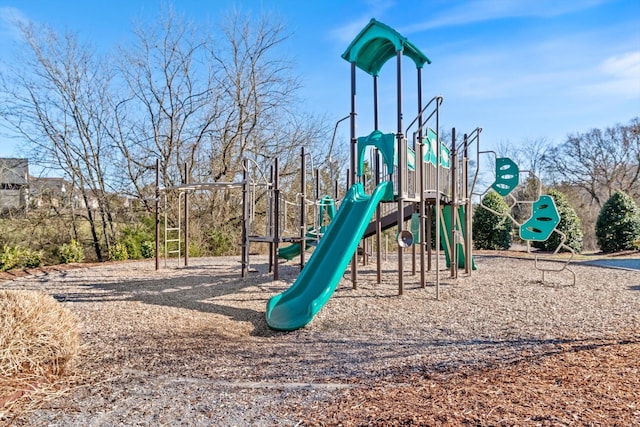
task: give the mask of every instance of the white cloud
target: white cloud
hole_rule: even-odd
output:
[[[371,19],[382,15],[387,11],[395,6],[395,0],[365,0],[363,7],[366,11],[358,17],[344,24],[337,28],[333,29],[329,32],[330,38],[334,39],[343,44],[349,44]]]
[[[634,52],[629,52],[622,55],[618,55],[613,57],[607,58],[601,66],[601,69],[608,74],[622,78],[634,78],[640,81],[640,51],[636,51]]]
[[[370,20],[370,17],[362,17],[357,19],[356,19],[330,31],[330,37],[336,40],[345,45],[351,42],[355,37],[364,27]]]
[[[460,25],[506,18],[525,17],[552,17],[590,8],[606,2],[608,0],[566,0],[562,1],[552,0],[477,0],[459,3],[455,6],[437,13],[431,18],[425,21],[402,27],[400,32],[409,34],[442,27]]]
[[[595,78],[599,81],[586,85],[582,88],[585,92],[594,96],[620,96],[627,99],[640,99],[640,51],[631,51],[626,53],[609,57],[602,61],[597,68],[598,74]]]
[[[26,23],[30,20],[19,10],[12,7],[0,7],[0,35],[4,38],[14,39],[15,40],[20,38],[20,32],[16,25],[19,23]]]

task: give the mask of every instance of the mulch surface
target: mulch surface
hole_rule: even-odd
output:
[[[524,358],[518,362],[476,369],[472,367],[459,368],[454,372],[397,374],[393,385],[381,384],[367,389],[357,388],[346,390],[332,403],[323,407],[309,408],[291,408],[295,412],[305,414],[305,425],[322,426],[334,425],[349,426],[422,426],[445,425],[500,426],[530,425],[535,426],[640,426],[640,335],[612,340],[597,340],[564,345],[549,354],[531,359]]]

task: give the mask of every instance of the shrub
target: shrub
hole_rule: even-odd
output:
[[[138,259],[142,258],[142,243],[137,239],[133,236],[129,235],[124,237],[120,242],[125,248],[127,253],[127,259]]]
[[[604,204],[599,214],[596,224],[596,236],[599,248],[604,252],[613,252],[632,249],[637,249],[637,241],[640,240],[640,214],[637,206],[633,199],[622,191],[616,191]]]
[[[4,245],[3,248],[2,253],[0,253],[0,271],[7,271],[20,266],[20,263],[22,255],[22,250],[18,246],[14,246]]]
[[[151,258],[155,257],[155,242],[154,242],[147,240],[143,242],[142,241],[141,247],[141,251],[140,251],[143,258]]]
[[[28,268],[35,268],[43,266],[43,252],[30,249],[24,249],[21,255],[21,266]]]
[[[118,241],[126,247],[128,259],[132,259],[149,258],[155,256],[155,250],[151,256],[146,256],[143,252],[143,246],[144,242],[148,242],[154,240],[154,233],[155,223],[153,223],[154,228],[151,228],[147,221],[143,217],[143,221],[124,228],[122,232],[123,237]],[[145,248],[147,255],[149,254],[148,249],[150,248]],[[153,243],[152,249],[155,245]]]
[[[497,215],[478,205],[473,215],[473,238],[475,249],[487,249],[492,250],[507,249],[511,246],[512,232],[511,234],[512,222],[508,217]],[[484,205],[500,214],[507,214],[510,210],[508,205],[501,196],[492,190],[483,199],[483,205]]]
[[[217,256],[230,255],[234,253],[235,246],[234,243],[234,237],[229,233],[224,232],[219,230],[210,230],[207,234],[207,241],[210,251],[213,256]]]
[[[117,242],[109,247],[108,254],[109,260],[114,261],[121,261],[129,259],[127,248],[125,244],[121,242]]]
[[[575,252],[580,253],[583,247],[583,239],[582,222],[571,205],[567,196],[557,190],[549,189],[548,194],[553,198],[560,217],[560,221],[556,229],[562,232],[566,235],[565,245],[571,247]],[[546,251],[555,251],[560,244],[561,238],[560,234],[553,232],[546,241],[533,241],[531,246]]]
[[[190,257],[200,257],[205,256],[205,248],[204,248],[197,242],[190,241],[189,244],[189,251],[188,253]]]
[[[3,247],[2,253],[0,253],[0,271],[7,271],[12,269],[21,267],[28,268],[35,268],[43,265],[43,252],[30,249],[24,249],[17,245],[13,246],[5,245]]]
[[[72,239],[70,243],[61,245],[58,250],[58,254],[61,263],[65,264],[72,263],[78,263],[84,261],[84,250],[80,243]]]

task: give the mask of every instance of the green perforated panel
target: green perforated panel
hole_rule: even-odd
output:
[[[533,210],[532,215],[520,228],[520,236],[523,240],[536,241],[546,241],[554,230],[560,221],[560,217],[552,197],[548,195],[542,195],[533,205]]]
[[[507,196],[514,188],[518,186],[519,180],[519,169],[516,163],[509,158],[496,158],[496,179],[492,187],[495,191],[503,197]]]

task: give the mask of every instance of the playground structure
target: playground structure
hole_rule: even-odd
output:
[[[439,114],[443,98],[438,95],[423,105],[422,96],[422,68],[431,62],[419,49],[393,29],[373,19],[352,42],[342,56],[351,64],[350,162],[347,193],[341,201],[340,207],[298,278],[288,290],[271,298],[267,304],[266,317],[269,327],[278,330],[293,330],[305,326],[326,303],[335,290],[350,262],[352,286],[357,287],[357,249],[362,238],[376,235],[378,279],[380,283],[380,239],[382,228],[397,227],[398,263],[398,293],[403,294],[405,248],[412,247],[415,261],[416,243],[420,249],[420,286],[426,287],[426,270],[431,270],[432,247],[430,243],[432,238],[431,219],[435,214],[435,278],[436,298],[439,298],[440,272],[439,253],[442,242],[453,278],[457,276],[458,268],[462,266],[469,275],[473,267],[471,244],[471,192],[469,177],[469,147],[474,144],[479,147],[480,127],[467,136],[457,146],[454,128],[450,148],[443,144],[439,135]],[[395,56],[396,60],[397,128],[395,133],[384,133],[379,130],[378,85],[381,67]],[[356,74],[358,68],[373,78],[374,129],[370,134],[358,137],[356,130]],[[417,69],[418,114],[405,130],[403,121],[402,56],[410,57]],[[373,161],[369,165],[372,175],[367,182],[364,172],[367,153]],[[404,225],[408,219],[413,219],[413,232]],[[383,213],[381,203],[392,206]]]
[[[255,161],[244,159],[242,182],[204,184],[187,184],[172,189],[179,191],[178,204],[184,207],[184,235],[181,236],[181,218],[178,212],[178,227],[165,227],[164,256],[179,253],[182,242],[188,247],[188,193],[200,190],[242,189],[242,278],[250,271],[251,243],[269,244],[269,270],[277,281],[279,258],[291,260],[299,256],[301,272],[292,287],[268,300],[266,311],[267,324],[275,330],[293,330],[305,326],[329,300],[350,264],[352,286],[356,289],[358,282],[358,248],[366,255],[367,239],[374,237],[378,283],[381,283],[381,251],[382,231],[396,227],[398,295],[404,292],[405,259],[410,248],[413,275],[417,274],[417,259],[419,254],[420,287],[426,288],[428,271],[434,271],[435,297],[439,300],[441,267],[439,254],[442,249],[451,278],[457,278],[459,269],[470,275],[475,266],[472,251],[472,197],[484,195],[492,188],[506,198],[518,184],[518,167],[510,160],[496,159],[496,182],[482,194],[474,191],[478,175],[478,167],[471,178],[470,153],[475,149],[478,166],[480,155],[480,127],[456,140],[456,128],[452,129],[450,146],[444,143],[439,135],[442,97],[437,95],[423,104],[422,89],[422,68],[431,62],[419,49],[393,29],[373,19],[352,42],[342,56],[351,66],[351,113],[335,124],[350,119],[350,166],[347,172],[347,191],[340,200],[337,179],[329,195],[321,191],[318,170],[308,166],[305,148],[301,149],[298,193],[285,195],[281,192],[278,159],[274,160],[268,175],[261,171]],[[545,240],[555,231],[561,235],[562,241],[556,252],[565,247],[565,236],[556,228],[560,218],[550,196],[539,196],[536,201],[524,202],[513,199],[513,204],[531,203],[534,215],[522,225],[509,216],[519,227],[524,241]],[[379,78],[382,67],[395,56],[396,60],[396,132],[384,133],[379,129]],[[357,136],[356,81],[358,69],[373,77],[373,130],[365,136]],[[417,68],[417,115],[405,128],[403,119],[403,57],[408,57]],[[540,267],[537,255],[535,265],[543,273],[557,270]],[[309,261],[305,259],[306,250],[314,247]],[[158,227],[156,229],[156,248],[160,248]],[[178,244],[175,251],[166,250],[171,243]],[[168,239],[171,232],[177,232],[177,239]],[[188,266],[188,254],[184,253],[184,264]],[[164,190],[157,186],[157,197]],[[567,269],[570,258],[561,270]],[[156,250],[156,269],[159,262]]]
[[[335,213],[335,199],[338,193],[338,184],[333,185],[334,197],[326,195],[320,198],[319,170],[312,167],[307,167],[308,156],[302,146],[300,158],[300,174],[299,191],[293,195],[283,194],[280,187],[279,165],[276,157],[268,175],[261,169],[255,161],[245,158],[243,162],[243,177],[239,182],[189,183],[186,174],[181,185],[166,187],[160,187],[159,165],[156,166],[156,270],[160,268],[162,257],[166,268],[168,258],[175,257],[178,266],[189,266],[189,255],[185,248],[189,248],[189,195],[199,191],[220,191],[241,190],[242,210],[242,277],[246,277],[250,267],[250,243],[267,243],[269,248],[269,272],[273,273],[274,280],[278,279],[278,257],[290,260],[299,256],[301,269],[305,262],[305,251],[300,250],[302,246],[308,249],[316,245]],[[175,218],[169,217],[168,193],[174,193],[177,203]],[[290,243],[285,247],[278,247],[282,243]],[[310,197],[308,188],[313,188]],[[186,163],[184,169],[188,170]]]
[[[308,159],[308,155],[302,146],[300,157],[299,180],[298,192],[292,195],[283,194],[280,189],[279,160],[275,159],[268,178],[254,165],[245,158],[243,180],[243,208],[242,253],[241,258],[243,278],[250,269],[250,243],[267,243],[269,250],[269,272],[273,273],[274,281],[279,277],[278,267],[280,258],[290,260],[299,256],[300,269],[305,267],[305,251],[317,245],[335,214],[339,189],[336,181],[332,187],[333,196],[321,192],[319,172]],[[280,243],[287,243],[288,246],[280,247]]]
[[[271,299],[267,307],[267,323],[274,329],[290,330],[305,326],[329,299],[350,262],[353,287],[357,287],[358,271],[357,250],[362,239],[375,236],[377,260],[377,281],[381,283],[381,232],[395,226],[397,230],[398,294],[404,294],[405,250],[412,247],[413,263],[412,273],[416,275],[416,258],[419,246],[420,286],[426,288],[426,271],[431,271],[435,251],[435,291],[438,299],[441,274],[439,254],[442,245],[452,278],[457,276],[460,267],[469,275],[473,267],[471,236],[471,206],[469,171],[469,148],[474,145],[479,149],[481,128],[477,128],[458,143],[453,128],[450,147],[444,144],[439,136],[441,96],[436,96],[423,104],[422,89],[422,68],[431,62],[419,49],[393,29],[372,19],[341,56],[351,64],[351,113],[336,123],[350,119],[350,166],[347,172],[347,193],[339,200],[337,180],[332,197],[321,196],[317,169],[308,174],[304,147],[301,154],[299,191],[292,201],[281,195],[278,159],[275,159],[268,176],[248,159],[244,160],[242,182],[189,184],[185,176],[184,184],[171,189],[179,192],[178,203],[184,206],[184,226],[179,213],[177,227],[165,227],[164,256],[179,255],[181,245],[188,247],[188,193],[199,190],[242,189],[242,278],[250,269],[251,243],[267,243],[269,247],[269,270],[278,280],[278,257],[300,257],[301,274],[289,290]],[[379,129],[378,84],[381,69],[386,62],[396,57],[397,129],[392,133],[384,133]],[[358,69],[373,77],[374,130],[367,135],[359,137],[356,132],[356,73]],[[402,58],[407,56],[416,67],[418,107],[416,117],[404,129]],[[309,261],[305,262],[305,248],[316,246]],[[286,231],[296,221],[290,210],[298,210],[297,229]],[[308,198],[307,187],[314,187],[313,198]],[[156,248],[160,248],[159,229],[157,225]],[[157,181],[157,196],[169,189],[161,189]],[[188,254],[184,253],[184,264],[188,266]],[[365,162],[371,174],[365,176]],[[280,243],[289,243],[288,247],[280,248]],[[177,233],[177,238],[167,238],[172,233]],[[166,250],[171,243],[178,248]],[[156,269],[159,264],[157,249]],[[337,202],[341,207],[335,212]]]
[[[498,157],[494,151],[478,151],[478,157],[482,154],[489,154],[493,156],[495,167],[495,182],[483,192],[471,194],[479,196],[480,200],[479,206],[498,216],[508,218],[518,230],[519,236],[526,244],[528,253],[532,253],[531,248],[531,241],[547,241],[554,232],[560,236],[559,244],[551,255],[556,255],[561,249],[570,253],[569,257],[560,261],[560,267],[554,268],[541,265],[542,258],[537,253],[533,253],[535,262],[534,267],[542,272],[542,281],[545,282],[545,273],[568,271],[572,276],[572,284],[575,285],[576,281],[575,272],[568,267],[575,255],[575,250],[566,244],[567,236],[557,228],[561,219],[553,198],[549,195],[541,195],[541,180],[531,171],[519,169],[518,165],[511,159],[507,157]],[[537,194],[532,200],[519,200],[513,195],[519,187],[523,185],[520,180],[521,174],[528,174],[535,183]],[[493,210],[482,202],[489,191],[494,191],[506,201],[510,209],[508,213],[501,213]],[[511,212],[517,205],[530,205],[531,215],[522,223],[515,219]],[[547,257],[544,261],[555,261]]]

